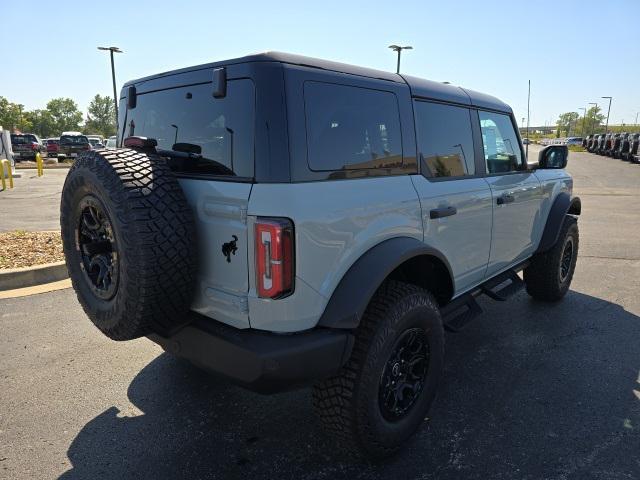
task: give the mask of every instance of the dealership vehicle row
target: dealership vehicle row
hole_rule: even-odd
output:
[[[109,138],[105,140],[101,135],[85,135],[80,132],[72,131],[64,132],[58,137],[40,139],[36,134],[30,133],[11,133],[11,145],[15,161],[28,160],[34,160],[38,153],[51,157],[63,159],[66,158],[74,158],[81,152],[94,149],[115,147],[115,136]]]

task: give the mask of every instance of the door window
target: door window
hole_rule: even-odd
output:
[[[479,111],[479,116],[483,142],[486,165],[488,174],[495,174],[512,172],[522,170],[523,158],[518,138],[512,123],[510,116],[491,112]]]
[[[467,108],[420,101],[415,101],[416,127],[418,147],[423,159],[423,173],[428,177],[457,177],[475,174],[474,153],[470,112]]]

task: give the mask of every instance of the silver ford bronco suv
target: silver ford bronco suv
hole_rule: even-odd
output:
[[[269,393],[312,384],[314,406],[327,429],[350,451],[373,459],[392,454],[420,427],[434,398],[444,363],[444,329],[457,331],[482,312],[475,298],[483,293],[500,302],[523,288],[536,300],[555,302],[564,297],[570,285],[577,259],[580,200],[572,195],[572,179],[566,171],[567,146],[553,145],[541,150],[537,162],[527,162],[511,108],[496,98],[459,87],[396,74],[305,57],[273,52],[182,69],[127,82],[121,92],[117,148],[82,152],[66,177],[61,204],[61,227],[68,270],[80,302],[92,322],[108,337],[120,341],[146,336],[171,353],[255,391]]]

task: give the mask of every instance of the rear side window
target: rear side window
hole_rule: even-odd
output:
[[[474,151],[470,112],[468,108],[420,101],[415,101],[416,128],[418,147],[423,159],[423,172],[428,177],[457,177],[475,174]]]
[[[304,90],[308,157],[309,167],[315,171],[355,170],[377,168],[390,168],[402,166],[402,143],[398,104],[394,93],[356,87],[309,81],[305,83]]]
[[[522,154],[517,136],[509,116],[492,112],[478,111],[481,128],[486,165],[488,174],[505,173],[521,170],[523,163]]]
[[[136,108],[128,111],[124,136],[141,136],[156,139],[158,151],[169,159],[170,166],[176,172],[190,174],[225,175],[245,177],[254,177],[254,125],[255,95],[253,82],[248,79],[228,81],[226,98],[213,98],[211,84],[196,85],[159,91],[138,95]]]

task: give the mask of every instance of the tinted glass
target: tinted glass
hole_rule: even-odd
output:
[[[85,136],[76,136],[64,135],[60,137],[60,143],[63,144],[88,144],[89,142],[88,138]]]
[[[11,142],[14,144],[25,144],[38,141],[34,135],[26,134],[11,134]]]
[[[355,87],[315,82],[306,82],[304,89],[309,167],[314,171],[331,171],[345,169],[391,168],[402,165],[401,133],[397,100],[393,93]]]
[[[419,153],[423,155],[425,175],[431,177],[455,177],[475,174],[473,140],[470,113],[468,108],[418,101],[415,102],[416,130]]]
[[[488,173],[502,173],[520,170],[522,165],[522,154],[517,136],[512,124],[511,119],[508,115],[479,111],[479,116],[483,141],[485,159]]]
[[[137,107],[128,111],[124,136],[140,136],[154,138],[158,144],[157,149],[166,155],[173,170],[182,173],[253,177],[255,92],[252,81],[247,79],[228,81],[226,98],[213,98],[211,84],[184,87],[137,95]]]

